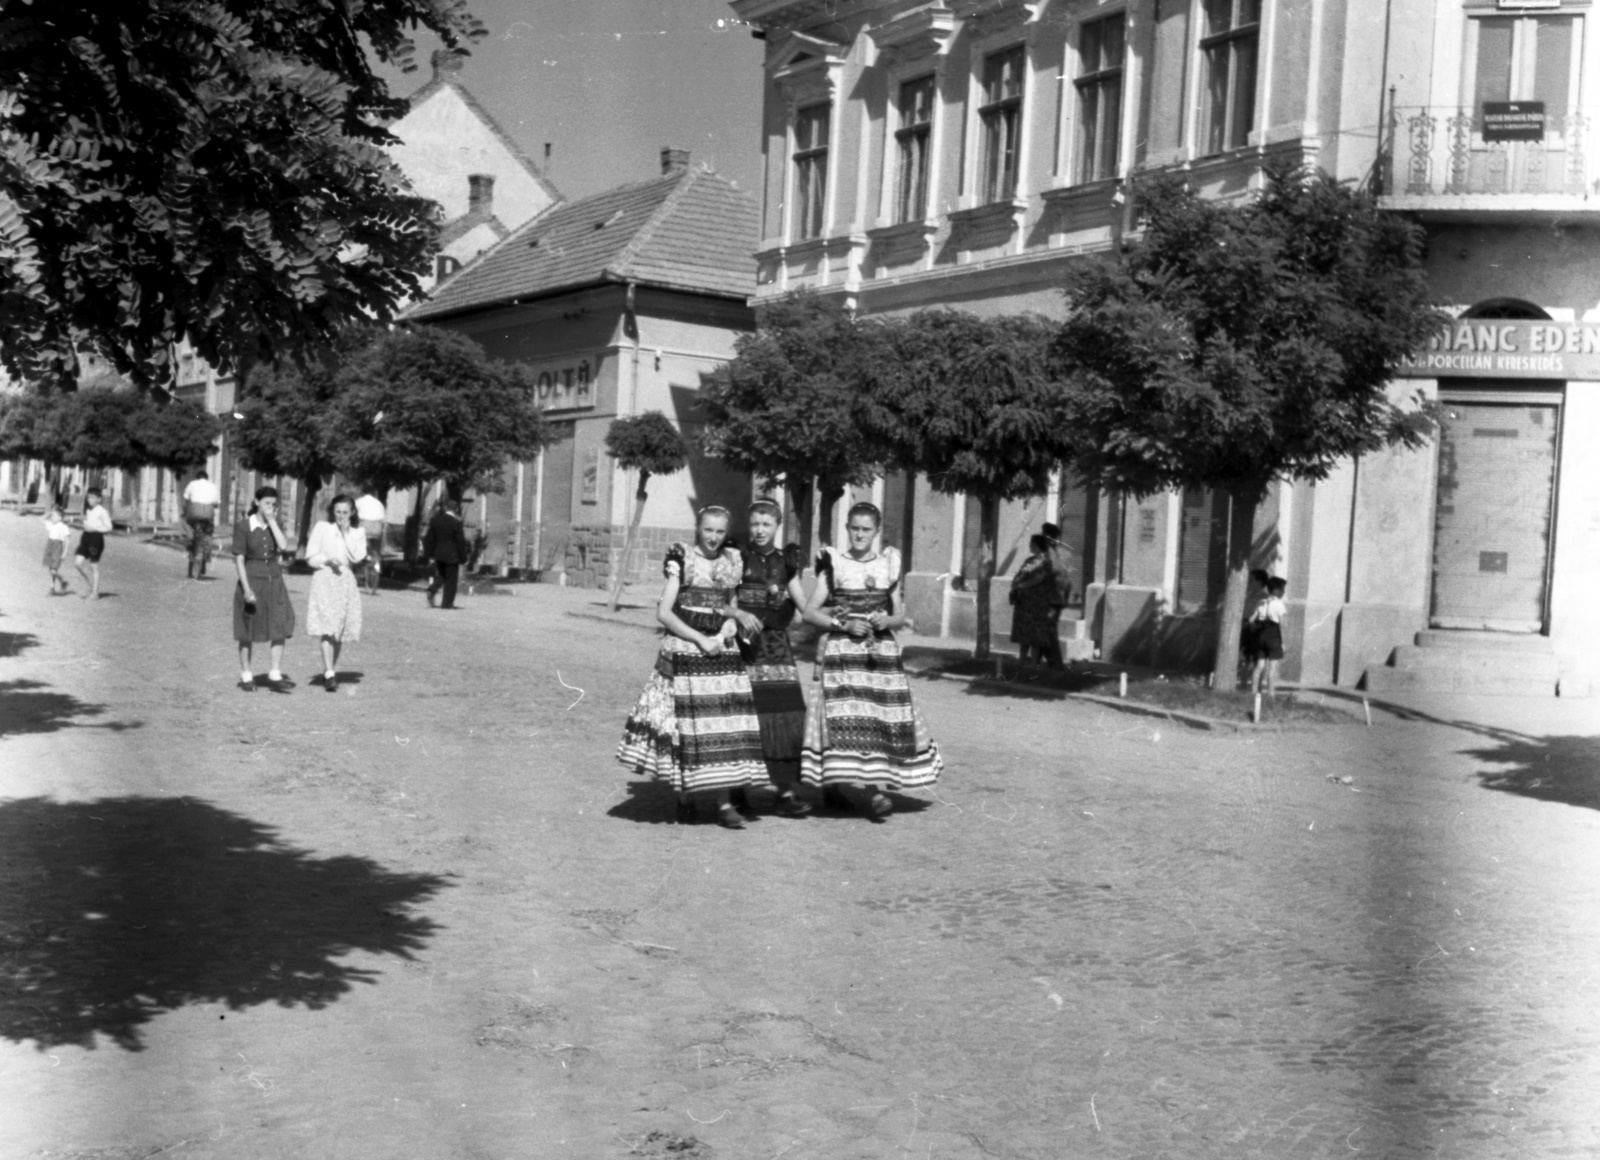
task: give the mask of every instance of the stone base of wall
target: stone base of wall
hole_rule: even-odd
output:
[[[627,535],[626,525],[573,525],[567,533],[564,557],[565,572],[569,586],[608,588],[614,583],[620,570],[626,583],[653,585],[663,577],[662,566],[667,549],[674,543],[692,544],[694,536],[693,528],[639,527],[625,561],[623,556]]]

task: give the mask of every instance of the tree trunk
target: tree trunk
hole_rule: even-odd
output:
[[[823,544],[832,546],[834,538],[835,511],[838,503],[845,493],[844,485],[827,480],[820,480],[820,500],[818,516],[818,538]]]
[[[1227,570],[1223,599],[1218,612],[1217,638],[1212,682],[1214,689],[1231,692],[1237,688],[1241,637],[1244,619],[1244,606],[1250,567],[1256,499],[1236,493],[1230,493]]]
[[[797,530],[802,566],[810,567],[814,559],[812,519],[812,502],[813,488],[809,479],[786,482],[785,487],[789,495],[793,519],[798,525]]]
[[[998,545],[999,499],[992,496],[982,496],[980,500],[980,543],[976,595],[976,635],[974,651],[974,659],[985,660],[991,656],[991,622],[990,599],[993,579],[996,569]]]
[[[421,524],[425,508],[426,496],[429,484],[424,480],[419,480],[416,485],[417,491],[413,514],[407,521],[404,539],[404,557],[409,570],[414,570],[417,562],[422,532]]]
[[[647,483],[650,475],[648,471],[641,469],[635,497],[636,501],[626,536],[621,557],[617,564],[609,610],[614,613],[619,609],[622,591],[626,580],[628,562],[637,531],[641,524],[647,495]]]
[[[322,485],[322,478],[318,476],[307,476],[301,482],[304,492],[296,530],[297,539],[295,553],[297,559],[304,559],[307,551],[310,530],[314,521],[317,497]]]

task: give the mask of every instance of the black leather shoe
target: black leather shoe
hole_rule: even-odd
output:
[[[812,812],[809,804],[803,801],[791,791],[782,791],[777,796],[775,810],[777,814],[784,817],[795,818],[805,817]]]
[[[238,684],[238,688],[242,691],[249,693],[256,691],[256,686],[254,680],[247,681],[241,680]]]
[[[717,823],[724,828],[739,830],[745,829],[745,821],[731,805],[724,805],[718,808],[717,817]]]

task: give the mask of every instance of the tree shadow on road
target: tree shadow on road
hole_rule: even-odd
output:
[[[0,738],[14,734],[35,733],[52,733],[68,728],[100,728],[119,732],[142,727],[142,721],[88,722],[81,718],[101,716],[106,710],[105,706],[82,701],[68,694],[42,691],[51,688],[46,683],[28,680],[0,682]]]
[[[1462,754],[1502,768],[1480,770],[1477,775],[1480,785],[1496,791],[1592,809],[1600,809],[1600,735],[1537,736],[1469,720],[1447,718],[1396,703],[1341,690],[1325,690],[1326,695],[1366,702],[1402,720],[1440,725],[1468,732],[1485,740],[1485,747],[1460,750]]]
[[[381,972],[340,961],[358,952],[411,957],[440,928],[409,910],[448,885],[439,875],[395,873],[364,857],[319,858],[284,843],[272,828],[196,799],[128,797],[64,803],[36,796],[0,804],[0,1037],[19,1042],[32,1039],[40,1050],[69,1045],[93,1048],[101,1034],[128,1051],[142,1050],[141,1027],[157,1015],[191,1003],[221,1002],[234,1011],[265,1003],[319,1010],[358,984],[375,982]]]
[[[1592,809],[1600,809],[1600,736],[1554,736],[1538,738],[1522,738],[1503,736],[1492,746],[1463,752],[1500,768],[1480,771],[1477,776],[1484,787],[1502,792]]]
[[[0,631],[0,659],[16,657],[28,649],[38,647],[39,641],[34,634],[23,632],[12,633]]]

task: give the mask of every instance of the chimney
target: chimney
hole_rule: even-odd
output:
[[[473,174],[468,176],[469,188],[469,214],[480,214],[487,215],[492,212],[494,183],[495,179],[492,175],[480,174]]]
[[[435,79],[459,72],[464,68],[464,57],[456,52],[445,49],[438,49],[431,54],[431,65]]]
[[[689,167],[691,154],[689,150],[665,147],[660,151],[662,176],[672,176],[685,172]]]

